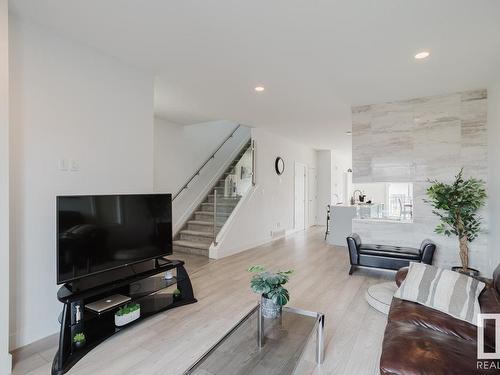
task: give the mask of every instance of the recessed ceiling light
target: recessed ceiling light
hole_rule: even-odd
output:
[[[423,51],[416,53],[414,56],[414,58],[420,60],[420,59],[424,59],[430,56],[430,52],[428,51]]]
[[[253,89],[257,92],[262,92],[266,89],[262,86],[257,86]]]
[[[348,131],[347,130],[346,135],[351,136],[352,135],[352,131]]]

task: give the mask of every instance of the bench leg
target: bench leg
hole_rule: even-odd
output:
[[[349,271],[349,275],[352,275],[353,271],[354,273],[355,267],[356,266],[351,266]]]

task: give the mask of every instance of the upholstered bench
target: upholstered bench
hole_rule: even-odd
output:
[[[351,268],[348,274],[352,274],[357,266],[369,267],[396,270],[408,266],[410,262],[420,262],[431,265],[436,247],[432,241],[428,240],[424,240],[421,244],[420,248],[402,247],[398,246],[367,244],[363,244],[359,235],[354,233],[347,237],[347,243],[349,252]]]

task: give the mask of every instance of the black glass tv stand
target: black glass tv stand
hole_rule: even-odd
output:
[[[116,333],[133,325],[140,321],[160,312],[180,306],[197,302],[194,296],[190,279],[184,267],[184,262],[179,260],[168,260],[163,259],[155,261],[154,269],[106,284],[82,291],[73,291],[64,284],[57,293],[58,300],[63,303],[63,310],[60,316],[59,348],[54,358],[52,368],[52,375],[61,375],[65,373],[91,350]],[[116,294],[131,297],[127,304],[136,303],[140,305],[140,318],[124,326],[119,327],[115,326],[114,316],[120,305],[99,313],[85,309],[85,305]],[[74,342],[74,336],[78,333],[85,333],[85,344],[79,348]],[[176,269],[176,276],[171,279],[165,279],[162,273]],[[169,293],[167,288],[175,289],[175,284],[180,294]]]

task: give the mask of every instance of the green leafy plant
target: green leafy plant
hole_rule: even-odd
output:
[[[83,333],[78,333],[74,335],[73,339],[74,343],[80,343],[85,342],[85,334]]]
[[[140,307],[140,305],[136,303],[132,304],[127,304],[119,308],[116,314],[117,316],[121,316],[126,315],[135,311],[139,309]]]
[[[433,180],[429,180],[432,184],[427,190],[427,196],[430,198],[423,200],[434,208],[433,213],[439,217],[441,222],[435,229],[436,233],[448,236],[454,235],[458,237],[460,250],[459,253],[464,273],[467,272],[468,266],[469,243],[476,239],[481,231],[481,219],[476,212],[484,205],[487,197],[484,181],[475,178],[463,179],[463,167],[456,176],[453,184],[447,184]]]
[[[174,297],[178,298],[179,297],[181,296],[181,291],[179,289],[175,289],[173,292]]]
[[[283,306],[289,302],[290,298],[288,290],[283,287],[289,280],[290,275],[292,275],[294,271],[293,270],[281,271],[274,273],[265,270],[265,268],[259,265],[254,265],[247,270],[250,272],[255,273],[250,282],[251,289],[256,293],[260,294],[264,297],[272,300],[276,305]]]

